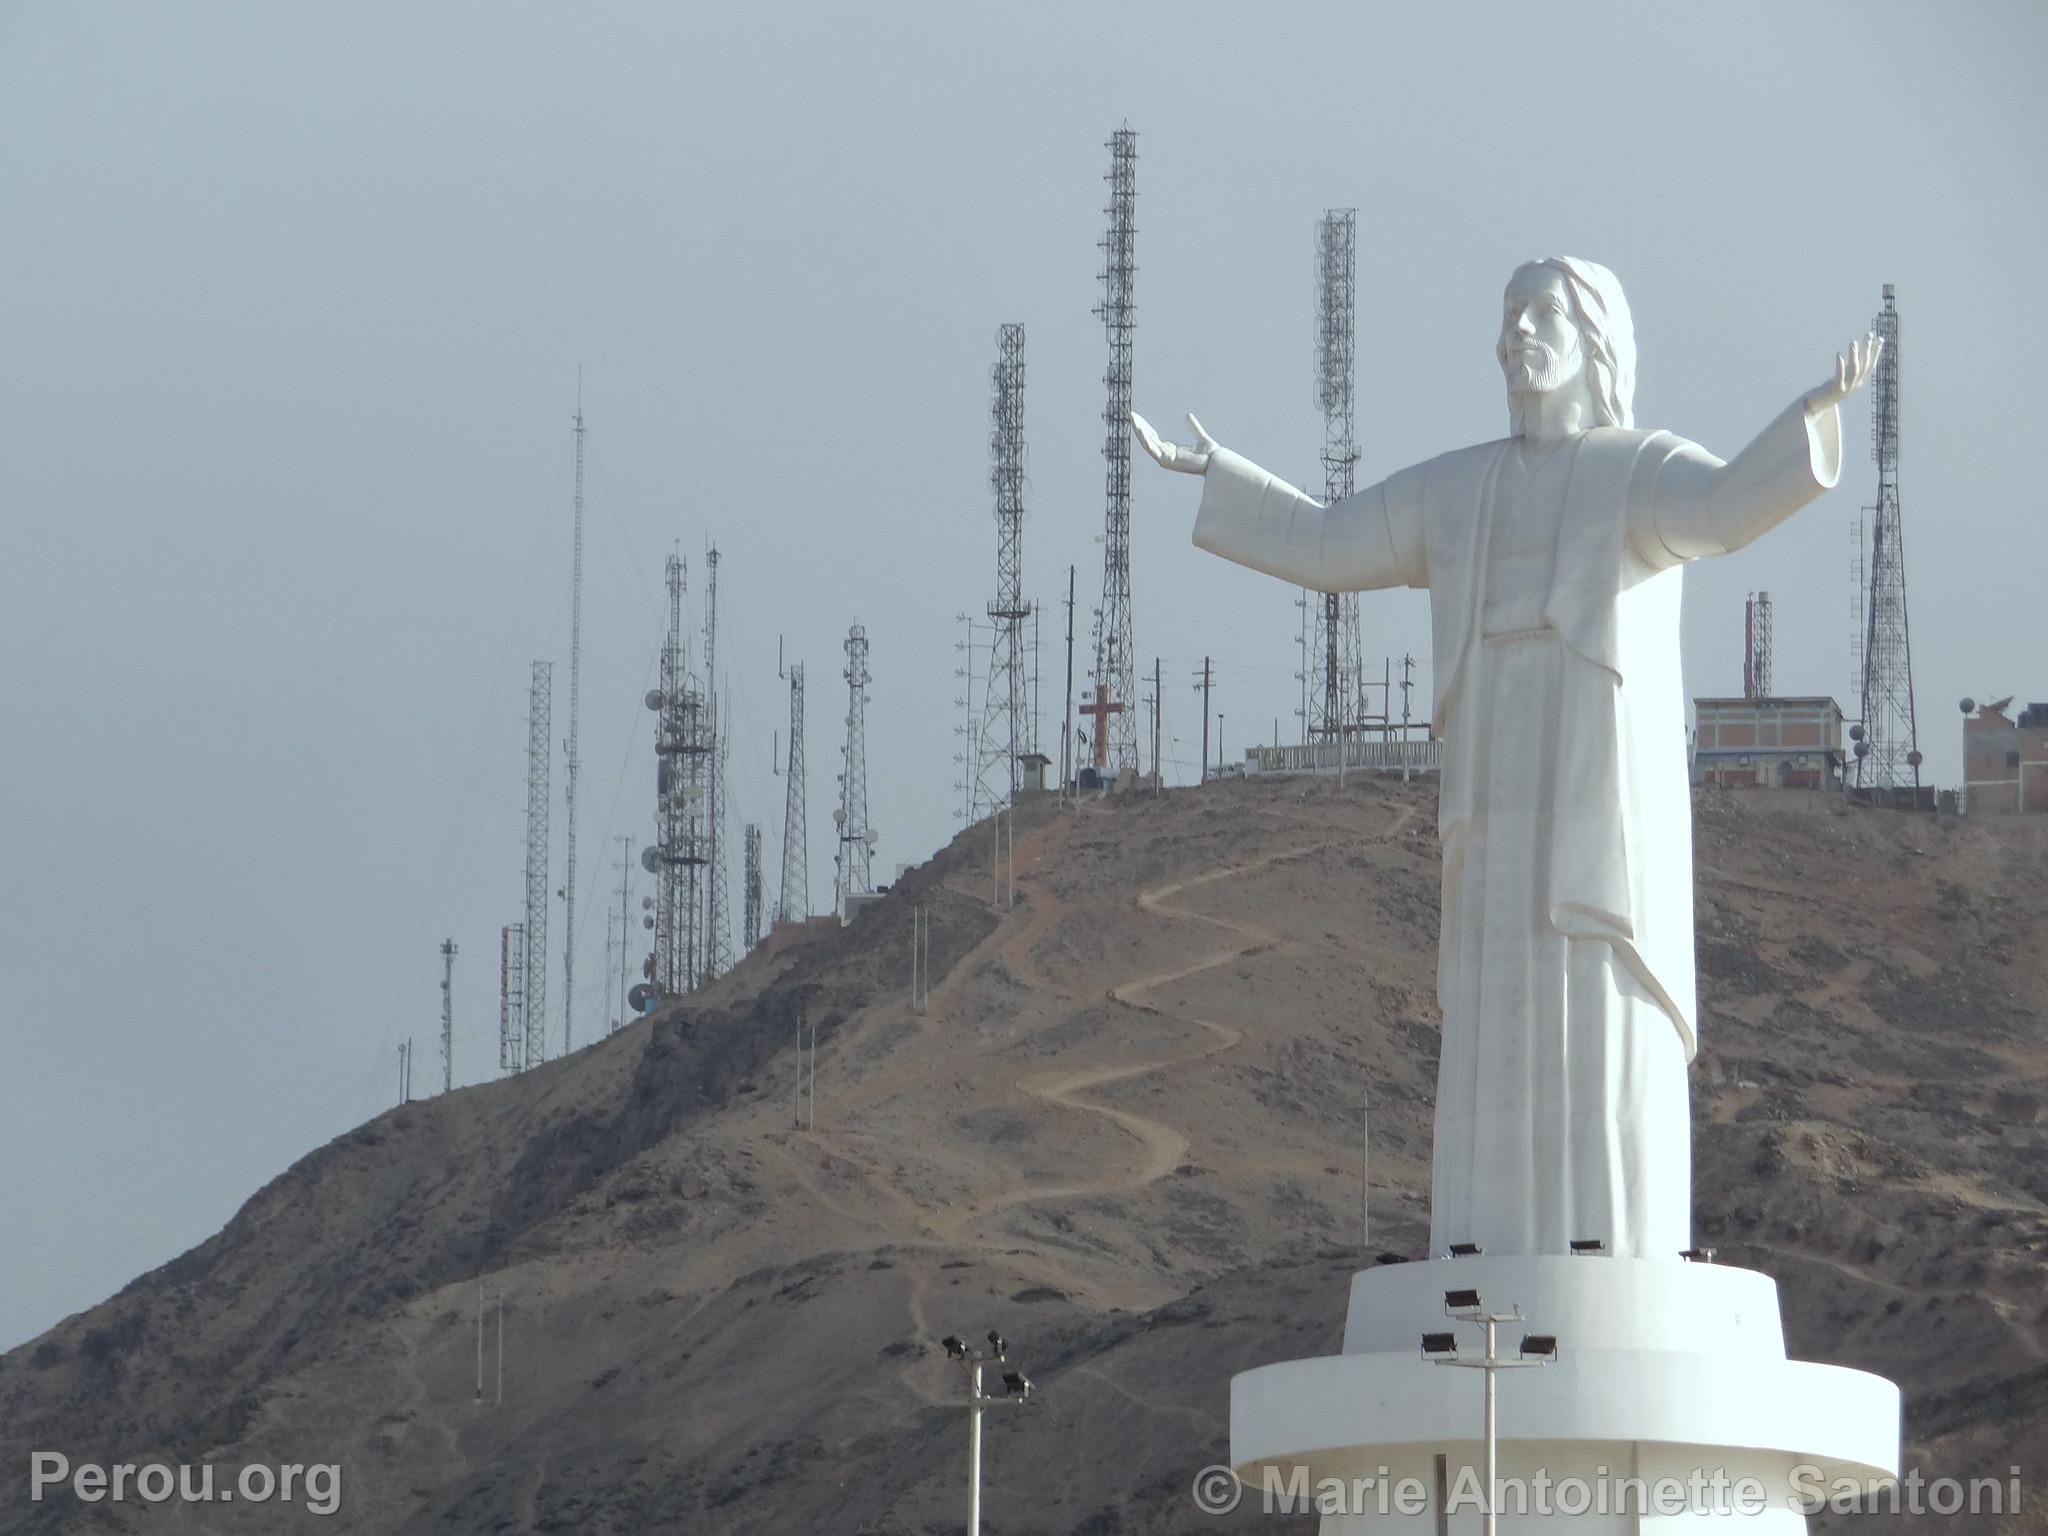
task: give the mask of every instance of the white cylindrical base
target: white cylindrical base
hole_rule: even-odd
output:
[[[1232,1461],[1255,1501],[1283,1489],[1292,1498],[1336,1494],[1326,1533],[1436,1532],[1442,1508],[1450,1532],[1474,1536],[1481,1530],[1483,1373],[1424,1360],[1420,1335],[1454,1330],[1466,1360],[1482,1352],[1479,1328],[1446,1319],[1446,1290],[1477,1289],[1488,1312],[1519,1311],[1526,1324],[1501,1324],[1499,1354],[1517,1356],[1523,1329],[1559,1338],[1556,1361],[1499,1375],[1500,1530],[1660,1531],[1711,1521],[1726,1536],[1729,1513],[1746,1514],[1748,1536],[1793,1536],[1805,1527],[1799,1499],[1844,1476],[1881,1483],[1898,1474],[1900,1397],[1894,1384],[1866,1372],[1786,1360],[1774,1282],[1748,1271],[1676,1261],[1523,1256],[1461,1259],[1383,1267],[1355,1278],[1344,1354],[1270,1365],[1240,1374],[1232,1383]],[[1439,1500],[1438,1457],[1450,1498]]]

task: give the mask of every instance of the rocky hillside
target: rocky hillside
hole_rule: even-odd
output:
[[[985,1528],[1003,1536],[1297,1528],[1298,1523],[1198,1514],[1189,1481],[1225,1453],[1228,1377],[1246,1366],[1338,1347],[1347,1275],[1369,1254],[1422,1247],[1433,1074],[1436,851],[1431,785],[1243,782],[1018,816],[1016,906],[997,907],[983,827],[910,874],[856,926],[785,929],[717,986],[561,1062],[384,1114],[286,1170],[212,1240],[0,1361],[0,1531],[941,1532],[962,1515],[963,1384],[937,1340],[1000,1328],[1038,1394],[989,1418]],[[2048,826],[1855,813],[1824,799],[1751,793],[1701,799],[1697,819],[1704,1048],[1695,1075],[1698,1233],[1731,1260],[1779,1278],[1794,1354],[1878,1370],[1906,1385],[1912,1457],[1939,1475],[2048,1469],[2048,980]],[[29,1452],[45,1447],[85,1460],[246,1463],[339,1463],[340,1514],[270,1506],[29,1503]],[[478,1287],[504,1315],[504,1402],[476,1400]],[[795,1040],[816,1028],[816,1123],[794,1124]],[[912,1009],[909,935],[920,904],[932,928],[931,1005]],[[2048,1524],[2031,1504],[2011,1530]]]

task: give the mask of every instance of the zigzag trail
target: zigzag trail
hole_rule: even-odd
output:
[[[1183,1016],[1215,1037],[1206,1047],[1190,1052],[1158,1056],[1117,1066],[1021,1077],[1016,1084],[1021,1094],[1066,1109],[1106,1117],[1140,1143],[1144,1156],[1135,1173],[1064,1185],[1026,1184],[965,1207],[936,1228],[950,1235],[972,1221],[1018,1205],[1052,1199],[1129,1192],[1162,1179],[1185,1162],[1190,1142],[1178,1128],[1160,1120],[1079,1097],[1087,1090],[1220,1055],[1242,1043],[1244,1032],[1231,1025],[1187,1014]],[[1327,843],[1318,841],[1177,880],[1139,894],[1135,904],[1150,915],[1186,918],[1211,924],[1248,940],[1213,953],[1193,963],[1125,981],[1110,989],[1109,997],[1120,1005],[1165,1017],[1165,1010],[1139,999],[1165,985],[1280,946],[1284,940],[1260,926],[1169,904],[1172,896],[1320,851]],[[1020,941],[1057,915],[1057,903],[1033,885],[1034,905],[1044,901],[1045,911],[1016,936]],[[1403,806],[1380,838],[1396,837],[1414,812]],[[1002,946],[1007,958],[1019,947],[1014,941]],[[1036,971],[1026,960],[1019,968]]]

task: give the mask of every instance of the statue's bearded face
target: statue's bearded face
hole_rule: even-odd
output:
[[[1581,376],[1586,364],[1581,337],[1564,277],[1551,267],[1529,264],[1517,270],[1504,295],[1504,314],[1497,351],[1510,395],[1545,393],[1566,387]]]

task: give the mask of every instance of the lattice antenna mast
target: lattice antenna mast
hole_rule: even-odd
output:
[[[526,958],[524,923],[516,923],[501,927],[500,1026],[500,1070],[516,1073],[523,1068],[525,1037],[523,986]]]
[[[704,854],[706,866],[704,956],[703,978],[708,980],[731,968],[727,882],[723,842],[723,784],[725,757],[716,678],[717,593],[719,553],[714,545],[706,552],[707,572],[703,693],[705,728]]]
[[[844,673],[849,689],[840,806],[835,814],[839,850],[836,858],[835,907],[844,921],[849,898],[872,892],[871,859],[875,836],[867,820],[864,713],[870,676],[867,665],[869,645],[863,626],[856,622],[851,626],[844,647],[848,659]]]
[[[1749,595],[1745,610],[1744,695],[1748,700],[1772,697],[1772,609],[1769,593],[1760,591]]]
[[[453,1091],[453,1025],[452,1002],[452,969],[457,947],[452,937],[443,941],[439,949],[444,961],[444,973],[441,983],[442,998],[441,1043],[444,1082],[443,1093]]]
[[[581,407],[581,372],[579,368],[577,409],[574,417],[575,461],[573,503],[570,688],[568,731],[564,743],[566,762],[565,882],[562,889],[565,904],[564,945],[564,1054],[573,1047],[574,959],[576,936],[577,856],[577,790],[579,769],[580,623],[582,584],[585,425]]]
[[[805,921],[810,917],[808,881],[804,730],[805,702],[804,665],[795,662],[789,666],[790,710],[782,864],[777,921]]]
[[[1899,328],[1893,284],[1884,284],[1881,308],[1872,325],[1883,344],[1873,394],[1872,438],[1877,474],[1877,499],[1868,513],[1868,584],[1864,615],[1860,737],[1856,738],[1857,786],[1881,789],[1919,788],[1921,759],[1917,741],[1898,479],[1899,429]]]
[[[1315,397],[1324,419],[1323,467],[1325,503],[1333,503],[1353,493],[1358,455],[1354,432],[1356,234],[1356,209],[1330,209],[1318,223],[1316,239],[1317,284]],[[1320,688],[1311,690],[1311,714],[1319,715],[1324,735],[1333,738],[1363,722],[1364,708],[1358,593],[1319,594],[1322,622]]]
[[[1135,656],[1130,573],[1130,480],[1132,373],[1134,329],[1136,131],[1127,127],[1116,130],[1107,145],[1111,152],[1106,234],[1100,242],[1104,298],[1094,311],[1103,321],[1109,346],[1105,424],[1106,499],[1102,599],[1097,619],[1096,683],[1119,709],[1096,724],[1109,732],[1108,766],[1118,776],[1138,768]]]
[[[647,702],[659,712],[656,740],[657,768],[657,843],[643,864],[657,878],[653,980],[664,994],[673,994],[686,989],[687,977],[683,956],[687,798],[685,772],[688,725],[688,690],[682,640],[682,607],[687,568],[679,554],[671,552],[664,565],[669,617],[660,658],[660,688]]]
[[[991,481],[997,534],[996,593],[987,610],[995,632],[977,779],[990,806],[1014,804],[1020,779],[1020,754],[1030,749],[1026,625],[1033,608],[1021,595],[1022,533],[1025,482],[1024,405],[1024,326],[1012,322],[999,329],[997,359],[992,369]]]
[[[742,939],[744,951],[749,952],[757,945],[761,936],[763,890],[761,860],[761,829],[759,824],[749,822],[743,827],[743,920]]]
[[[551,761],[551,662],[533,661],[529,696],[528,779],[526,838],[524,943],[520,976],[524,1038],[518,1067],[523,1070],[546,1061],[546,997],[549,835],[549,780]]]

